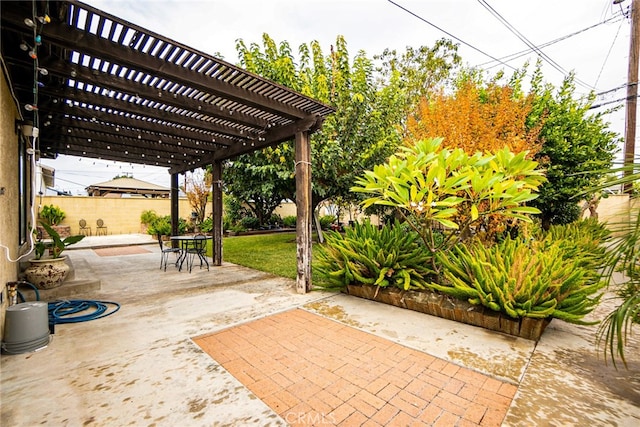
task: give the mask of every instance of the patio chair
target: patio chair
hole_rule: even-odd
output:
[[[209,272],[209,266],[208,261],[206,258],[206,236],[202,234],[199,234],[194,236],[193,240],[187,250],[187,262],[190,273],[192,270],[193,265],[196,255],[200,260],[200,269],[203,265],[203,260],[206,265]]]
[[[100,235],[102,234],[107,235],[107,226],[104,225],[104,221],[102,219],[98,219],[96,223],[97,224],[96,231],[96,235]]]
[[[91,236],[92,232],[91,231],[91,227],[87,227],[87,225],[86,220],[82,219],[79,222],[79,234]]]
[[[179,259],[179,255],[181,252],[181,248],[175,248],[170,246],[168,247],[164,247],[161,234],[157,234],[157,237],[159,244],[161,252],[161,264],[160,266],[161,270],[164,266],[164,271],[166,271],[168,260],[169,254],[174,253],[176,254],[176,264]]]

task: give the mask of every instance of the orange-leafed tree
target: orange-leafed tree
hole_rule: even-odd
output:
[[[210,198],[212,183],[212,175],[210,171],[200,169],[186,174],[184,184],[181,189],[186,195],[189,203],[196,215],[195,219],[198,224],[202,223],[205,218],[206,205]]]
[[[470,79],[466,79],[458,84],[453,94],[447,94],[442,91],[435,93],[428,99],[423,99],[414,115],[408,118],[406,144],[411,145],[413,141],[429,138],[444,137],[443,148],[460,148],[469,154],[477,152],[494,152],[506,147],[514,153],[529,151],[528,157],[532,158],[541,149],[541,142],[538,137],[543,124],[542,120],[532,126],[528,125],[527,118],[532,109],[533,97],[521,94],[517,88],[492,82],[483,85]]]

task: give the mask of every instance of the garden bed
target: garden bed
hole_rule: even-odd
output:
[[[488,329],[531,340],[537,341],[552,319],[536,319],[527,317],[515,319],[503,314],[487,309],[482,306],[472,305],[465,301],[458,300],[429,290],[419,291],[406,291],[395,288],[379,288],[367,285],[348,285],[346,290],[347,294],[415,311]]]

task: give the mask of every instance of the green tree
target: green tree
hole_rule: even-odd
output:
[[[323,128],[312,136],[313,182],[312,202],[314,209],[324,200],[337,197],[356,198],[349,190],[358,175],[383,161],[395,151],[401,140],[402,130],[399,125],[408,97],[402,91],[407,90],[398,70],[385,74],[383,80],[377,79],[373,62],[360,50],[351,62],[344,37],[338,36],[328,55],[324,54],[317,41],[299,46],[299,60],[297,65],[290,45],[285,41],[278,44],[265,33],[261,46],[255,43],[248,46],[240,39],[237,44],[241,66],[247,69],[335,107],[337,112],[325,119]],[[284,143],[277,147],[265,149],[258,153],[237,158],[224,174],[227,187],[233,195],[242,195],[243,189],[251,186],[272,192],[268,199],[295,198],[294,155],[292,143]],[[437,71],[431,79],[434,85],[448,75],[448,68],[443,71],[435,64]],[[420,68],[429,57],[426,53],[421,56],[416,54],[415,69]],[[456,48],[443,44],[433,48],[432,56],[437,56],[437,52]],[[448,62],[448,54],[440,53],[438,57]],[[266,186],[267,181],[280,181]]]
[[[407,47],[405,51],[400,54],[395,50],[385,49],[382,54],[373,57],[382,63],[377,70],[379,79],[378,85],[383,91],[385,97],[391,98],[390,103],[395,105],[394,111],[397,115],[397,122],[406,125],[405,121],[416,109],[421,100],[427,97],[445,83],[449,82],[454,72],[461,65],[461,59],[457,52],[457,46],[450,40],[444,38],[436,41],[432,47],[424,46],[417,48]]]
[[[275,154],[273,149],[263,150],[265,155],[247,155],[236,161],[229,162],[225,169],[225,192],[237,200],[257,218],[260,225],[264,225],[269,219],[273,212],[282,201],[291,196],[291,186],[295,185],[290,178],[291,172],[279,166],[279,160],[274,160],[272,156],[265,154]]]
[[[551,84],[542,84],[542,75],[539,65],[533,74],[531,92],[535,95],[532,110],[527,119],[530,127],[534,126],[541,120],[545,120],[539,135],[543,145],[536,158],[546,170],[547,181],[539,190],[539,197],[530,204],[540,209],[543,227],[547,229],[551,224],[563,224],[572,222],[579,218],[580,209],[576,195],[586,189],[595,186],[603,178],[611,164],[619,138],[614,132],[608,130],[608,124],[604,120],[605,112],[590,114],[589,110],[594,100],[594,94],[578,99],[575,94],[574,74],[567,76],[557,91]]]

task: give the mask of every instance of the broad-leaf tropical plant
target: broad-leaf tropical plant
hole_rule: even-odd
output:
[[[533,200],[536,196],[535,190],[545,179],[542,171],[536,169],[537,163],[526,158],[526,153],[513,154],[507,148],[492,154],[480,154],[469,155],[460,149],[450,150],[441,148],[442,138],[433,138],[419,141],[408,147],[403,147],[384,164],[379,165],[359,178],[351,190],[369,196],[362,203],[364,209],[375,204],[394,208],[400,215],[422,238],[426,246],[432,253],[450,247],[474,234],[488,232],[489,219],[499,216],[502,221],[520,221],[531,222],[529,215],[539,213],[537,209],[525,206],[526,202]],[[437,228],[444,228],[446,239],[436,239]]]
[[[52,241],[50,242],[45,242],[41,240],[37,241],[35,245],[35,259],[41,259],[47,249],[49,249],[52,258],[60,258],[63,252],[67,247],[80,241],[86,236],[80,235],[69,236],[63,239],[60,236],[56,230],[44,221],[41,221],[40,224],[48,233]]]

